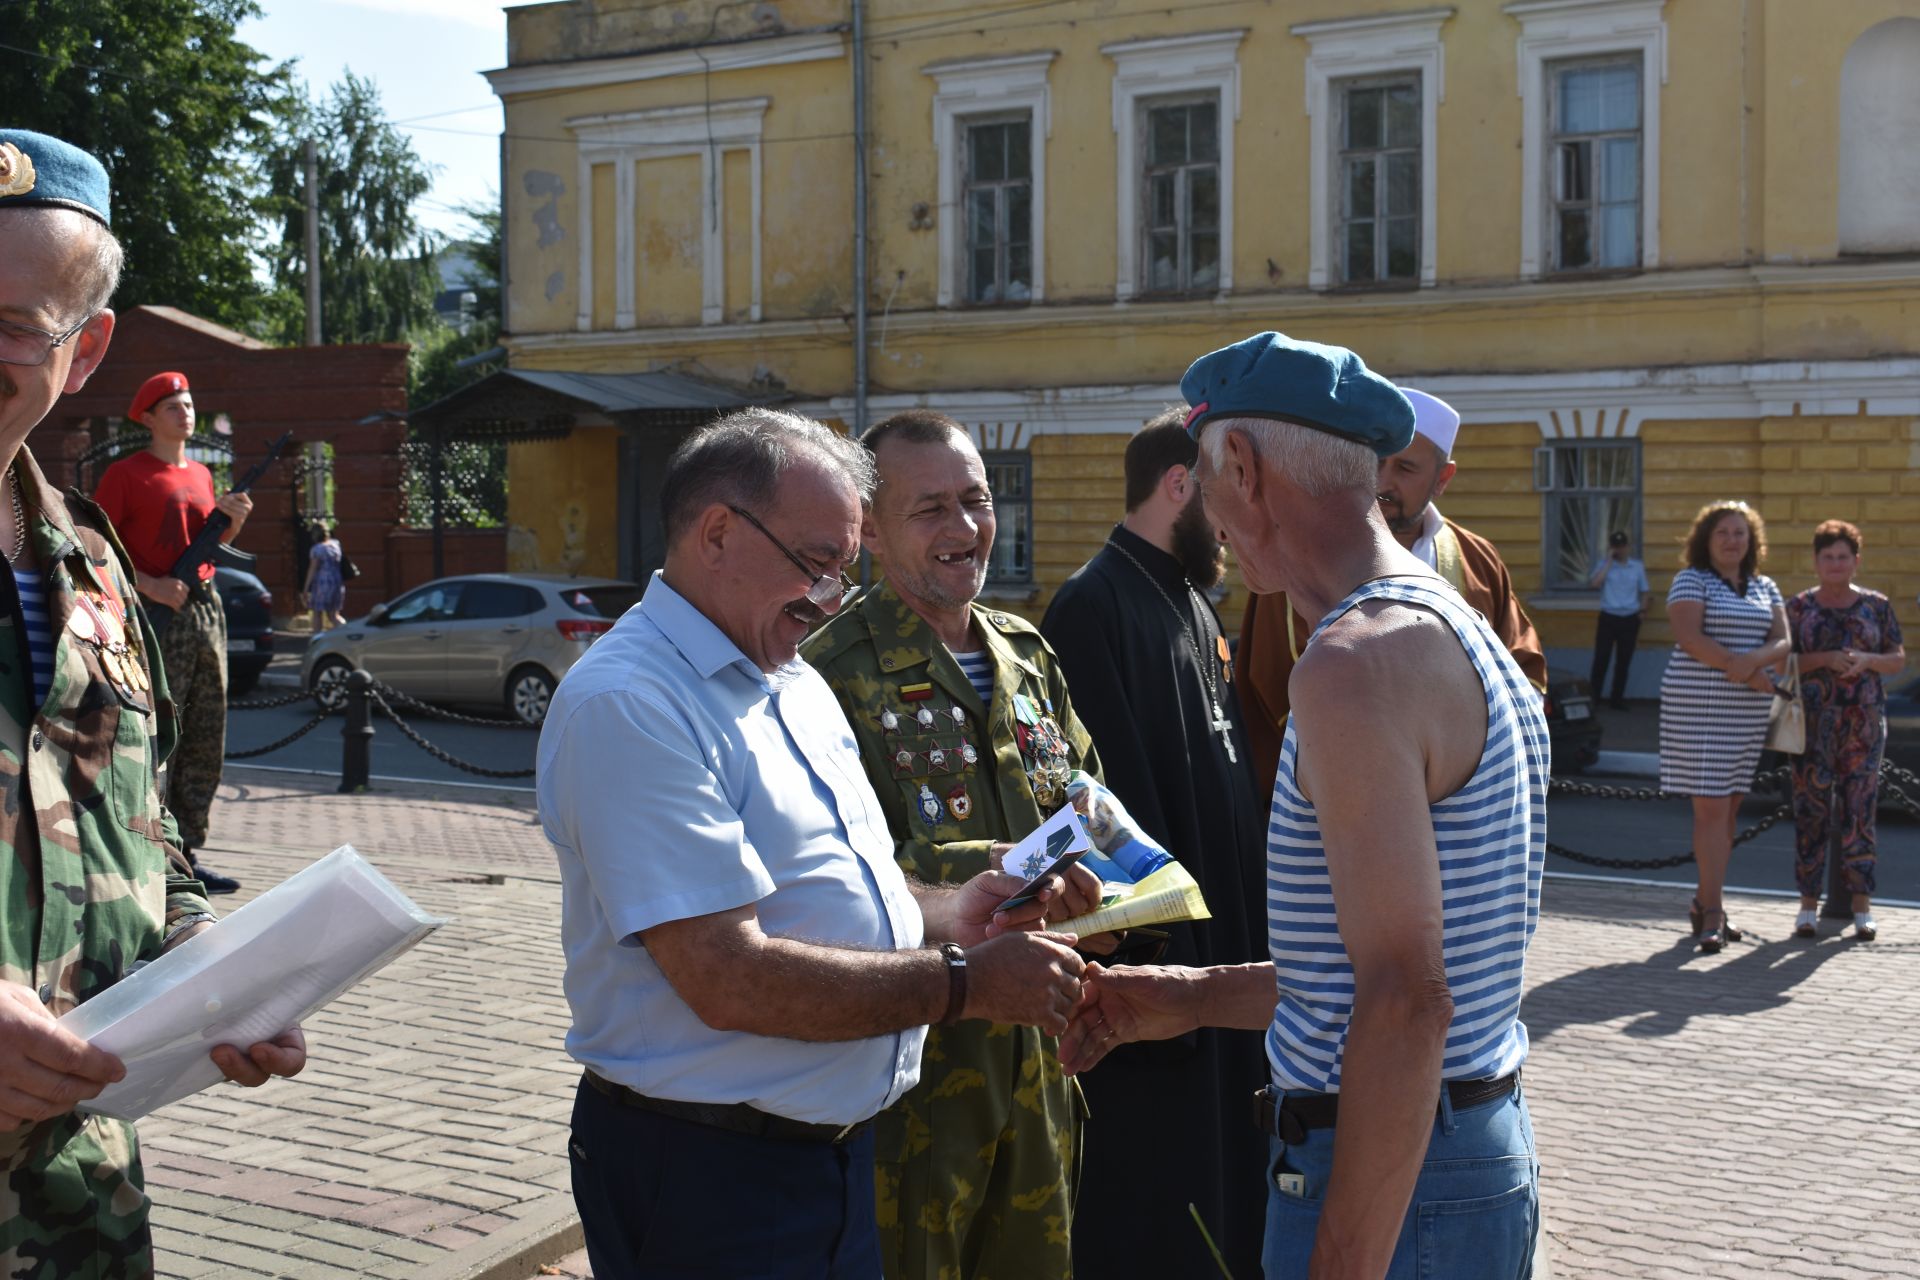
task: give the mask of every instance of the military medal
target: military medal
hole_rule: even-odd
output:
[[[963,740],[959,747],[962,760],[966,765],[971,766],[977,763],[978,757],[977,750],[969,743]]]
[[[894,760],[896,771],[902,773],[910,772],[914,754],[908,750],[902,749],[895,754]]]
[[[956,703],[952,707],[950,713],[952,719],[956,727],[964,726],[966,722],[966,713],[963,707]]]
[[[916,714],[916,721],[924,728],[930,728],[933,723],[933,713],[929,708],[921,707]]]
[[[1038,719],[1038,713],[1032,701],[1023,694],[1015,694],[1012,701],[1016,720],[1019,724],[1030,726],[1036,723]]]
[[[898,717],[890,708],[882,712],[879,718],[883,730],[888,733],[894,732],[898,726]]]
[[[961,784],[947,794],[947,809],[957,822],[965,822],[972,813],[972,802],[965,785]]]
[[[923,783],[920,788],[916,803],[920,816],[929,827],[938,826],[943,810],[941,803],[927,784]]]
[[[68,628],[77,638],[89,642],[97,642],[97,636],[91,615],[84,609],[76,606],[69,618]]]
[[[899,695],[901,700],[911,702],[929,700],[933,695],[933,686],[928,681],[916,684],[899,686]]]
[[[946,762],[946,751],[936,746],[927,753],[931,770],[944,771]]]

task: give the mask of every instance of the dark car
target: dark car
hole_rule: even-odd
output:
[[[1896,679],[1888,685],[1885,709],[1887,732],[1885,759],[1896,767],[1920,775],[1920,673]],[[1920,800],[1920,788],[1909,784],[1902,789]]]
[[[228,693],[230,698],[243,698],[255,688],[261,675],[273,657],[274,636],[271,614],[272,595],[262,581],[253,574],[223,566],[216,568],[216,585],[223,601],[227,630]]]
[[[1549,730],[1552,768],[1555,774],[1579,773],[1596,763],[1601,749],[1602,731],[1600,722],[1594,714],[1594,701],[1587,679],[1559,671],[1550,671],[1544,705]]]

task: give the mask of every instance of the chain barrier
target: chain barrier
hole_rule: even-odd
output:
[[[270,698],[228,702],[228,711],[234,711],[277,709],[312,699],[314,695],[304,690],[296,690],[290,693]]]
[[[323,709],[304,725],[286,736],[262,747],[235,751],[231,750],[224,753],[224,760],[242,760],[262,756],[281,749],[293,743],[332,717],[335,713]]]
[[[457,758],[420,735],[386,702],[382,686],[369,691],[368,698],[375,708],[415,745],[443,763],[460,770],[480,776],[504,779],[533,777],[535,769],[511,770],[495,770],[472,764]]]
[[[1653,787],[1608,786],[1555,777],[1549,779],[1549,792],[1597,798],[1657,801],[1685,798]],[[1663,858],[1635,859],[1605,857],[1581,853],[1548,841],[1546,851],[1573,862],[1615,870],[1661,870],[1684,865],[1694,860],[1692,851]],[[1883,760],[1881,771],[1880,796],[1883,803],[1891,802],[1920,820],[1920,802],[1895,784],[1896,780],[1920,787],[1920,775]],[[1791,803],[1783,803],[1752,825],[1736,834],[1731,842],[1735,846],[1751,841],[1792,815]],[[1791,792],[1791,768],[1783,767],[1756,775],[1751,791],[1770,785]]]
[[[374,692],[393,704],[437,720],[482,727],[538,730],[541,726],[516,719],[487,718],[463,714],[423,702],[375,679],[373,684]]]

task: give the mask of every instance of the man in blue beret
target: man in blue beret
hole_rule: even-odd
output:
[[[75,1110],[125,1073],[121,1062],[57,1025],[58,1017],[213,923],[207,898],[180,855],[175,824],[155,793],[155,772],[175,741],[173,710],[150,630],[135,603],[134,572],[102,512],[78,493],[61,494],[39,471],[25,441],[60,396],[80,391],[105,354],[115,322],[108,304],[120,273],[121,249],[108,227],[108,175],[91,155],[46,135],[0,128],[0,483],[0,546],[10,567],[0,584],[0,820],[0,1276],[58,1280],[152,1276],[147,1200],[132,1125]],[[295,1029],[245,1051],[222,1045],[211,1054],[228,1078],[250,1085],[299,1071],[305,1044]]]
[[[1089,967],[1088,996],[1060,1046],[1069,1070],[1087,1069],[1116,1044],[1219,1026],[1265,1030],[1270,1081],[1255,1109],[1273,1144],[1264,1268],[1268,1280],[1302,1277],[1522,1276],[1530,1273],[1538,1205],[1538,1162],[1519,1075],[1529,1040],[1518,1018],[1525,953],[1536,926],[1546,827],[1547,732],[1538,697],[1499,638],[1443,579],[1396,541],[1376,499],[1377,462],[1409,445],[1415,416],[1407,398],[1351,352],[1266,332],[1200,359],[1182,381],[1200,451],[1196,473],[1210,520],[1223,530],[1254,593],[1285,591],[1313,628],[1288,686],[1292,705],[1273,796],[1267,851],[1270,963],[1201,969]]]

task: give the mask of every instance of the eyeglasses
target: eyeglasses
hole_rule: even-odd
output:
[[[833,575],[819,573],[771,532],[758,518],[743,508],[728,502],[728,509],[743,518],[762,533],[797,568],[812,581],[805,596],[810,602],[822,608],[839,605],[858,585],[842,570]]]
[[[36,367],[46,363],[53,351],[71,339],[94,318],[90,314],[63,332],[56,334],[33,327],[9,322],[0,322],[0,362],[17,366]]]

